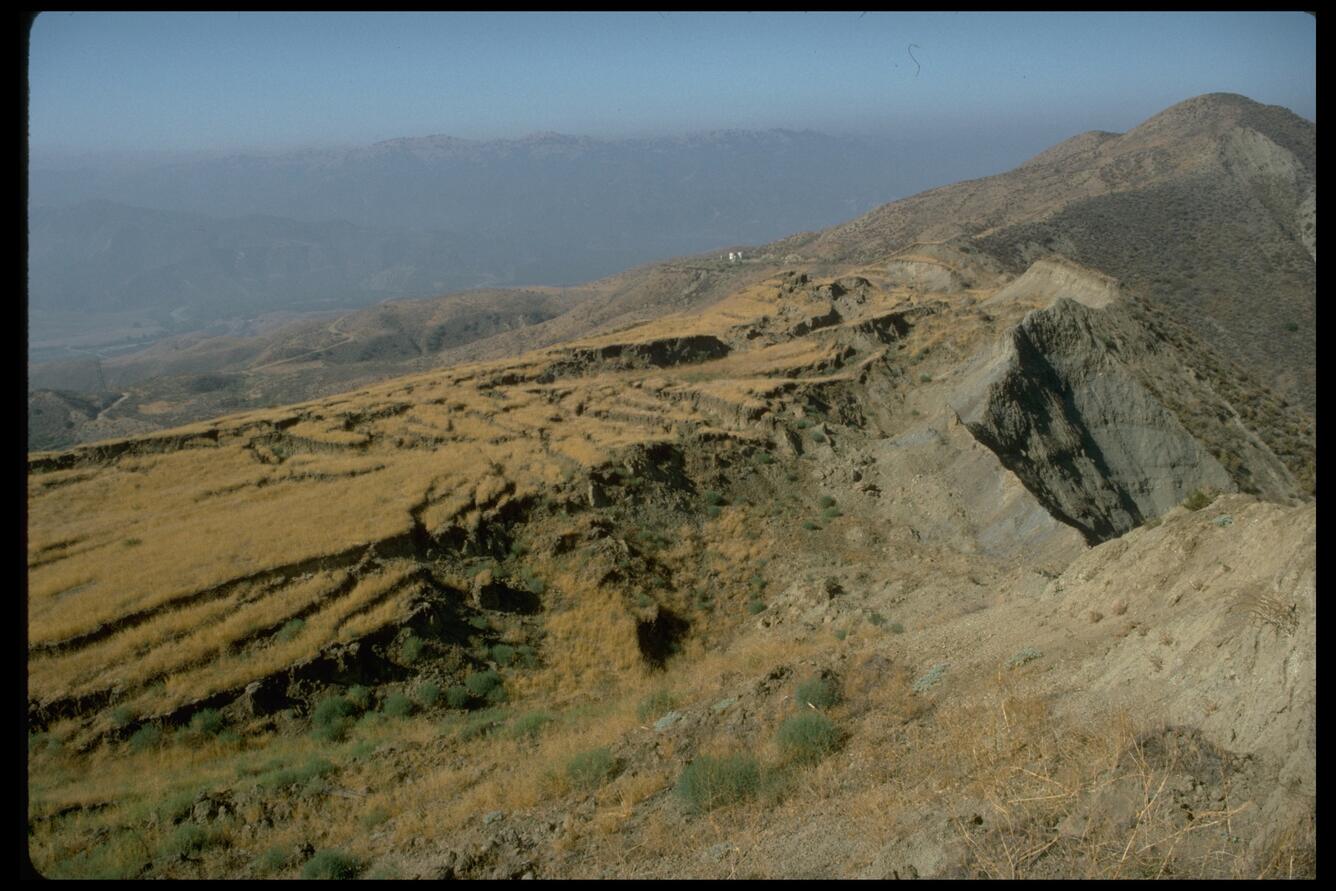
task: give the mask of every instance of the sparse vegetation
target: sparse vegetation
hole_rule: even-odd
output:
[[[364,866],[355,858],[336,850],[322,850],[315,853],[303,867],[301,875],[303,879],[347,880],[356,878]]]
[[[672,710],[679,704],[676,699],[669,690],[659,689],[645,697],[639,702],[636,712],[638,720],[642,722],[650,722]]]
[[[1210,505],[1215,500],[1216,494],[1208,490],[1198,489],[1192,492],[1182,503],[1183,507],[1190,511],[1198,511]]]
[[[286,622],[276,634],[277,639],[284,642],[292,642],[301,632],[305,626],[305,621],[300,618],[293,618]]]
[[[838,686],[832,678],[816,675],[799,684],[796,691],[796,699],[800,706],[813,706],[820,709],[827,709],[838,703],[840,698]]]
[[[389,717],[400,718],[405,718],[410,716],[415,712],[417,705],[412,699],[402,693],[391,693],[384,701],[381,708],[382,713]]]
[[[699,756],[684,769],[675,788],[677,794],[691,813],[703,813],[748,799],[756,795],[761,785],[760,765],[755,758],[747,755],[736,754],[722,757]]]
[[[566,775],[572,786],[578,789],[587,790],[596,788],[612,778],[616,769],[615,760],[607,747],[600,747],[579,753],[571,758],[566,767]]]
[[[801,764],[813,764],[821,760],[837,748],[840,738],[839,732],[829,718],[818,712],[806,711],[787,718],[781,725],[777,734],[777,741],[784,758],[789,762]]]
[[[946,663],[939,663],[934,665],[930,668],[914,682],[911,689],[915,693],[924,693],[939,683],[946,671],[947,667]]]
[[[1034,647],[1025,647],[1014,655],[1008,660],[1007,667],[1013,670],[1040,658],[1043,654]]]
[[[499,674],[494,671],[488,670],[471,674],[465,679],[465,686],[472,695],[493,703],[502,702],[506,699],[502,680]]]

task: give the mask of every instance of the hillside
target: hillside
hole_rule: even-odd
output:
[[[30,422],[30,429],[58,430],[53,436],[30,441],[30,448],[54,448],[216,416],[220,412],[312,398],[394,375],[462,362],[496,359],[710,304],[740,287],[793,268],[833,277],[880,263],[904,285],[957,290],[1021,275],[1035,259],[1056,254],[1112,276],[1212,348],[1219,375],[1235,380],[1234,400],[1260,430],[1291,408],[1316,415],[1315,125],[1282,110],[1228,94],[1210,94],[1168,109],[1126,134],[1088,133],[1072,138],[1008,173],[940,188],[883,206],[846,224],[747,250],[744,262],[731,265],[717,253],[646,265],[577,288],[518,292],[483,291],[424,302],[401,301],[336,322],[320,321],[253,342],[192,338],[166,340],[153,349],[104,361],[113,398],[128,395],[96,425],[74,410],[57,425]],[[194,394],[191,374],[230,375],[226,397]],[[311,352],[312,362],[267,365],[261,356],[283,357],[294,349]],[[400,334],[425,325],[443,335],[435,341]],[[62,398],[100,399],[109,390],[75,391]],[[1271,444],[1287,452],[1313,444],[1311,422],[1306,446]],[[960,279],[962,264],[979,280]],[[1244,399],[1244,389],[1266,395]],[[339,354],[315,352],[338,345]]]
[[[1005,260],[962,242],[903,250],[828,276],[824,262],[701,275],[674,265],[639,271],[520,334],[587,327],[584,334],[509,358],[464,362],[327,397],[29,457],[28,550],[29,854],[47,875],[149,877],[352,875],[442,878],[537,877],[1282,876],[1315,874],[1315,520],[1312,429],[1134,287],[1055,253],[1013,273]]]

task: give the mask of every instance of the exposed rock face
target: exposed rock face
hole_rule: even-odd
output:
[[[1148,518],[1164,513],[1197,488],[1235,489],[1228,473],[1159,401],[1110,355],[1096,332],[1100,325],[1098,313],[1069,299],[1059,299],[1051,308],[1031,311],[1011,333],[1001,353],[990,358],[954,396],[952,406],[975,437],[997,454],[1054,515],[1080,530],[1091,544],[1121,535]]]
[[[1049,303],[1061,296],[1094,308],[1104,308],[1119,298],[1119,286],[1115,279],[1076,264],[1059,255],[1035,261],[1017,280],[1000,290],[985,303],[996,304],[1017,300],[1033,300],[1043,303]]]

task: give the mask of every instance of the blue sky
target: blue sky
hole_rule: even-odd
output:
[[[1175,102],[1206,92],[1237,92],[1316,120],[1315,22],[1303,13],[1081,14],[917,14],[869,12],[817,14],[490,14],[46,13],[35,19],[30,36],[30,141],[34,148],[82,151],[230,150],[366,143],[394,137],[440,134],[469,138],[513,137],[540,130],[595,136],[641,135],[727,128],[807,128],[833,132],[912,132],[921,138],[981,140],[993,133],[1026,133],[1037,149],[1089,128],[1123,131]]]

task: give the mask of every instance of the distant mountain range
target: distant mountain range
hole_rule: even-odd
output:
[[[188,306],[204,317],[299,307],[363,304],[388,297],[429,296],[462,288],[584,282],[639,263],[736,244],[756,243],[853,218],[887,200],[928,186],[925,175],[950,179],[950,172],[908,162],[894,140],[776,131],[722,131],[683,137],[608,141],[551,134],[484,142],[439,136],[391,140],[362,148],[91,166],[34,162],[30,177],[30,305],[59,311]]]

